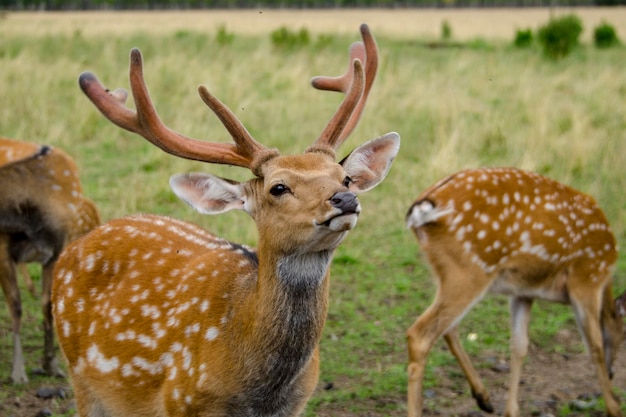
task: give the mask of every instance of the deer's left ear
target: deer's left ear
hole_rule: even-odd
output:
[[[344,168],[353,181],[350,185],[350,190],[354,192],[361,192],[370,190],[380,183],[386,176],[394,159],[399,151],[400,143],[400,137],[396,132],[391,132],[381,137],[371,140],[356,148],[345,158],[340,163]]]

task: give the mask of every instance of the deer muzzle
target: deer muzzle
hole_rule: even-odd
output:
[[[331,231],[339,232],[351,230],[356,224],[358,216],[361,210],[360,203],[355,193],[351,192],[337,192],[329,200],[330,205],[335,209],[329,218],[320,225],[328,227]]]

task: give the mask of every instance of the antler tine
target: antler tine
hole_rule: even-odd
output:
[[[356,59],[353,62],[353,78],[349,88],[343,101],[325,128],[309,150],[328,149],[336,150],[341,143],[342,133],[345,127],[358,104],[362,96],[364,85],[364,72],[362,64],[360,60]]]
[[[106,117],[117,126],[140,135],[166,152],[186,159],[251,168],[257,151],[265,148],[253,140],[250,135],[234,138],[237,144],[208,142],[187,137],[172,130],[165,126],[160,119],[152,102],[143,77],[143,69],[141,52],[135,48],[131,51],[130,64],[130,80],[131,88],[136,108],[136,112],[125,106],[127,92],[121,89],[110,92],[105,89],[94,74],[87,72],[80,74],[79,83],[82,90],[101,112]],[[230,113],[230,118],[218,116],[230,133],[234,132],[232,125],[237,124],[245,131],[235,116]],[[242,146],[242,142],[248,144]]]
[[[199,92],[200,96],[205,104],[209,107],[220,120],[235,142],[240,153],[248,155],[252,158],[249,167],[256,175],[262,176],[262,172],[259,171],[259,167],[266,160],[277,155],[279,151],[268,148],[253,139],[253,138],[247,130],[231,110],[218,99],[209,92],[205,86],[199,86]]]
[[[353,67],[352,63],[356,59],[360,60],[362,63],[366,63],[366,51],[363,42],[355,42],[350,46],[349,53],[350,54],[348,67],[346,71],[343,75],[335,77],[323,76],[316,76],[311,81],[312,86],[317,89],[322,90],[340,92],[345,94],[348,90],[354,76],[353,73]]]
[[[356,59],[361,60],[365,66],[365,84],[362,96],[343,127],[341,132],[335,143],[335,149],[346,140],[357,125],[363,111],[377,72],[378,64],[378,49],[374,38],[367,24],[362,24],[360,28],[363,42],[356,42],[351,45],[350,50],[350,64],[347,71],[342,76],[336,77],[319,76],[313,78],[311,82],[314,88],[322,90],[347,93],[355,74],[353,70],[352,62]]]

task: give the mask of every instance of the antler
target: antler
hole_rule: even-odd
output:
[[[277,151],[270,149],[255,141],[235,115],[221,102],[209,93],[204,86],[199,86],[199,93],[202,99],[216,115],[231,135],[235,143],[220,143],[203,141],[187,137],[166,127],[160,119],[152,102],[143,77],[143,68],[141,52],[133,47],[130,57],[130,83],[136,110],[129,109],[125,104],[128,94],[123,88],[111,92],[103,87],[94,74],[87,72],[81,74],[79,78],[80,87],[87,96],[110,121],[122,128],[138,134],[168,153],[188,159],[220,164],[226,164],[250,168],[256,175],[260,160],[265,160],[270,156],[276,155]]]
[[[111,92],[102,85],[94,74],[87,72],[82,73],[79,78],[80,87],[87,96],[110,121],[122,128],[138,134],[166,152],[183,158],[211,163],[226,164],[249,168],[256,176],[263,176],[261,167],[264,161],[278,155],[278,151],[266,147],[253,139],[244,126],[232,112],[203,86],[199,86],[199,93],[203,101],[217,116],[233,138],[234,144],[203,141],[187,137],[172,130],[163,124],[152,102],[143,77],[143,66],[141,52],[133,47],[130,58],[130,83],[136,110],[132,110],[125,105],[129,93],[121,88]],[[323,90],[339,91],[347,95],[325,128],[309,150],[330,150],[334,155],[334,150],[348,137],[358,122],[376,74],[378,63],[377,45],[367,25],[363,24],[360,28],[363,40],[352,45],[350,51],[351,65],[343,76],[334,78],[328,77],[317,77],[312,80],[313,87]],[[365,71],[362,62],[366,65]]]
[[[312,86],[316,89],[341,92],[347,94],[345,99],[340,108],[314,144],[325,144],[336,149],[347,138],[357,125],[364,108],[378,68],[378,51],[375,39],[371,33],[367,24],[361,24],[360,29],[363,41],[353,43],[350,48],[350,64],[347,71],[342,76],[336,77],[319,76],[312,79]],[[352,65],[355,60],[363,62],[365,66],[365,83],[362,94],[351,110],[343,110],[344,105],[348,107],[347,101],[355,88],[350,87],[354,84],[357,85],[363,81],[357,81],[360,76],[355,65]]]

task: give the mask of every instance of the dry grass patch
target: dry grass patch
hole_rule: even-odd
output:
[[[86,36],[117,36],[137,32],[161,36],[182,30],[214,32],[219,26],[224,26],[230,31],[245,35],[263,35],[282,27],[297,30],[304,28],[315,34],[326,33],[352,35],[360,23],[367,22],[378,36],[388,36],[401,39],[440,38],[442,22],[447,21],[452,29],[453,38],[460,40],[479,38],[511,41],[517,29],[536,28],[547,21],[552,16],[575,13],[582,19],[585,28],[583,39],[590,42],[593,28],[604,20],[613,24],[620,38],[626,38],[626,7],[608,8],[559,8],[552,11],[548,8],[512,9],[460,9],[450,10],[428,9],[351,9],[329,10],[293,10],[271,9],[182,11],[98,12],[30,13],[8,13],[0,23],[0,30],[5,33],[23,33],[29,36],[43,36],[53,34],[71,34],[79,32]]]

